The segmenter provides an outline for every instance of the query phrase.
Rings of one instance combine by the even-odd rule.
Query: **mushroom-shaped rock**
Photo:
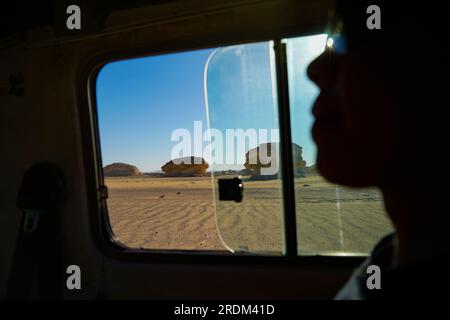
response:
[[[262,143],[256,148],[249,150],[246,154],[246,161],[244,165],[246,169],[252,170],[252,177],[269,176],[277,177],[280,160],[278,159],[280,143]],[[297,176],[304,176],[304,170],[306,166],[306,161],[303,160],[302,155],[302,147],[292,142],[293,161],[294,167],[294,174]]]
[[[137,176],[142,175],[142,172],[135,166],[123,163],[112,163],[112,164],[105,166],[103,170],[105,176],[110,177],[132,176]]]
[[[200,176],[205,176],[207,170],[209,166],[207,162],[203,158],[199,157],[189,156],[191,157],[184,157],[171,160],[161,167],[162,171],[164,172],[165,176],[174,177],[187,176],[185,177]]]

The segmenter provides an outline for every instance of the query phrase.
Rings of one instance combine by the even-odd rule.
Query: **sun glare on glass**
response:
[[[327,48],[332,48],[334,43],[334,42],[333,38],[329,38],[328,37],[327,42],[326,44]]]

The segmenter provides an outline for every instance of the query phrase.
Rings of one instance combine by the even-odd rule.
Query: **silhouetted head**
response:
[[[419,5],[413,2],[401,3],[391,0],[360,3],[345,1],[338,2],[331,27],[335,33],[334,48],[329,48],[309,66],[308,74],[321,90],[313,109],[316,121],[313,127],[313,137],[318,147],[317,165],[321,173],[330,181],[349,186],[379,186],[415,182],[423,177],[448,171],[448,157],[446,157],[450,125],[445,117],[448,101],[447,95],[450,71],[448,60],[450,56],[446,44],[445,9],[426,2]],[[381,8],[381,29],[368,30],[366,23],[368,18],[367,7],[376,3]]]

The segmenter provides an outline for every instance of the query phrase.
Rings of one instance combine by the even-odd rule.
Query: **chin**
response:
[[[336,157],[328,157],[324,158],[318,154],[317,161],[317,168],[319,173],[328,181],[332,183],[341,185],[349,187],[372,187],[376,185],[375,180],[368,176],[368,170],[362,170],[364,169],[348,165],[350,163]]]
[[[349,179],[345,179],[342,174],[339,174],[338,170],[335,168],[331,168],[333,167],[328,164],[322,164],[322,162],[318,161],[317,164],[317,168],[319,173],[329,182],[336,184],[345,185],[350,181],[346,181]]]

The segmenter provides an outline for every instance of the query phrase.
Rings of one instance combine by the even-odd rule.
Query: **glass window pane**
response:
[[[206,112],[204,96],[204,69],[212,50],[196,51],[126,60],[111,63],[104,66],[98,76],[96,86],[101,152],[104,168],[105,182],[109,190],[107,204],[112,231],[119,242],[131,248],[186,250],[227,250],[217,231],[215,218],[212,180],[207,162],[202,162],[202,131],[206,130]],[[193,162],[178,164],[175,160],[184,158]],[[200,131],[200,140],[194,136]]]
[[[210,58],[205,74],[206,97],[212,141],[216,142],[211,153],[211,161],[214,180],[217,225],[222,239],[229,248],[236,253],[279,255],[284,253],[283,197],[279,166],[279,130],[273,46],[272,42],[264,42],[226,47],[217,50]],[[242,202],[226,201],[220,200],[219,180],[231,178],[241,176],[244,191]]]
[[[377,189],[354,189],[342,187],[329,183],[320,175],[315,166],[316,156],[316,147],[310,134],[313,121],[311,110],[314,101],[318,94],[318,89],[307,77],[306,72],[308,65],[324,51],[327,40],[326,34],[286,39],[291,113],[292,140],[295,145],[294,152],[294,165],[296,200],[298,244],[298,254],[367,253],[371,251],[376,242],[383,236],[393,230],[392,226],[385,212],[381,195]]]

